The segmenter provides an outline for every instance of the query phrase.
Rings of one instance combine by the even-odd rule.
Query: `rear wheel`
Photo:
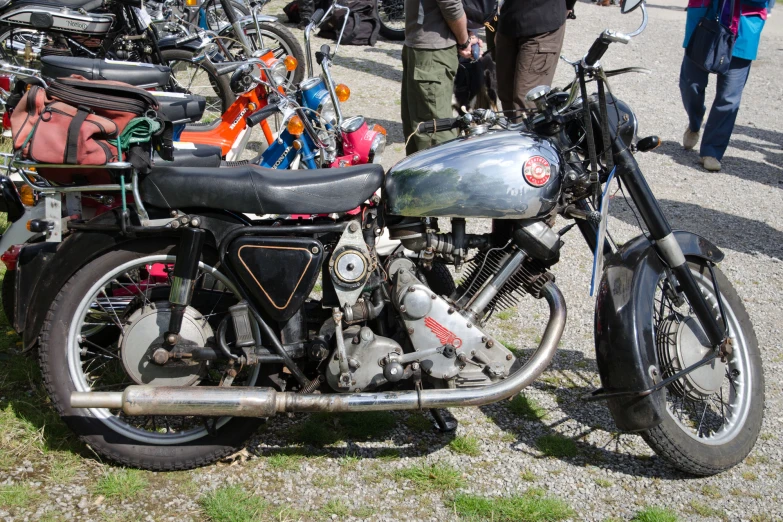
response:
[[[380,22],[380,34],[389,40],[400,41],[405,40],[405,21],[404,0],[377,0],[377,9]]]
[[[258,377],[259,366],[242,368],[232,383],[226,384],[227,362],[221,362],[156,366],[149,358],[168,327],[168,300],[170,268],[176,259],[173,246],[160,241],[156,246],[147,240],[106,254],[85,265],[63,287],[49,309],[41,335],[40,358],[45,384],[55,407],[68,426],[98,453],[124,465],[153,470],[186,469],[208,464],[238,450],[260,423],[261,419],[239,418],[207,418],[183,416],[125,416],[121,410],[99,409],[71,409],[70,392],[119,391],[132,384],[144,384],[152,386],[253,385]],[[208,264],[200,263],[196,289],[183,321],[182,339],[200,346],[211,338],[222,320],[228,318],[227,307],[239,300],[232,282]]]
[[[697,475],[712,475],[726,470],[740,463],[751,451],[761,430],[764,405],[764,379],[757,339],[747,312],[735,289],[721,271],[714,268],[734,350],[724,363],[719,359],[688,374],[665,389],[666,406],[662,422],[654,428],[643,432],[642,436],[655,452],[669,460],[676,468]],[[670,299],[666,279],[661,279],[656,292],[653,322],[659,366],[664,379],[705,357],[712,349],[687,303],[678,307]],[[692,273],[708,303],[720,321],[719,305],[709,269],[704,260],[689,261]]]
[[[15,312],[16,282],[16,270],[7,270],[3,278],[2,284],[2,288],[0,291],[2,300],[3,312],[9,324],[13,329]]]
[[[194,55],[191,51],[176,49],[166,49],[161,52],[163,63],[171,68],[170,89],[174,91],[194,94],[206,97],[206,107],[202,121],[209,122],[216,120],[224,113],[233,102],[235,98],[230,88],[228,78],[218,75],[214,65],[206,60],[199,62],[194,61]]]

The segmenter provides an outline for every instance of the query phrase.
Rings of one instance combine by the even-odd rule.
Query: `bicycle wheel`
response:
[[[389,40],[400,41],[405,40],[405,21],[404,0],[377,0],[377,7],[380,23],[380,34]]]

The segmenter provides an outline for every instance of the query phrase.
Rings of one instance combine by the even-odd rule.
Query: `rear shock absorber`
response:
[[[183,228],[179,244],[179,250],[173,271],[169,300],[171,307],[171,313],[168,330],[164,338],[167,346],[172,347],[177,344],[185,310],[190,303],[193,292],[194,282],[197,276],[199,263],[206,234],[203,229],[191,228]]]

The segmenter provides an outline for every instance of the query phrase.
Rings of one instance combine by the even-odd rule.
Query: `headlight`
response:
[[[270,71],[271,75],[275,83],[279,86],[285,86],[287,79],[287,74],[288,72],[285,64],[282,60],[278,60],[271,66]]]
[[[337,120],[335,108],[333,102],[328,96],[318,107],[317,111],[326,122],[333,126],[337,125]]]
[[[382,156],[385,149],[386,141],[386,137],[383,133],[378,133],[373,139],[370,149],[369,156],[369,162],[376,164],[380,164],[382,161]]]

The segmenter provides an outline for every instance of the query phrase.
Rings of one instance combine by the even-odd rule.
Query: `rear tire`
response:
[[[16,287],[16,270],[7,270],[5,273],[2,284],[1,294],[3,310],[4,314],[9,325],[15,330],[14,325],[15,309]]]
[[[764,375],[756,336],[749,316],[739,295],[723,273],[716,266],[714,270],[728,319],[734,350],[728,361],[721,384],[720,407],[713,405],[717,392],[700,402],[681,397],[684,390],[692,389],[684,377],[663,390],[667,395],[663,421],[656,427],[641,433],[642,437],[655,452],[666,459],[677,469],[699,476],[713,475],[732,468],[744,460],[754,446],[762,426],[764,403]],[[714,293],[710,274],[704,260],[693,260],[689,264],[697,282],[718,316]],[[708,412],[712,426],[701,429]],[[732,407],[724,409],[724,388],[729,390],[725,398]],[[666,365],[659,361],[659,367],[666,376]],[[721,424],[717,425],[719,412],[722,417]],[[698,427],[693,434],[693,426],[698,420]],[[689,410],[695,404],[695,416]],[[720,409],[713,413],[712,408]]]
[[[64,285],[51,305],[42,328],[39,355],[45,385],[57,412],[70,428],[97,453],[123,465],[157,471],[184,470],[212,463],[239,450],[264,420],[253,418],[233,418],[217,428],[212,434],[206,432],[198,438],[186,442],[157,444],[131,438],[122,432],[112,428],[111,423],[95,414],[100,410],[74,409],[70,408],[70,393],[79,390],[73,378],[73,372],[69,367],[69,338],[78,310],[92,287],[108,274],[123,264],[155,256],[171,255],[174,247],[163,241],[156,242],[146,241],[132,244],[106,254],[85,265]],[[158,434],[153,423],[152,435]]]
[[[404,0],[377,0],[377,8],[380,24],[380,35],[392,41],[401,41],[405,39],[405,23]]]

